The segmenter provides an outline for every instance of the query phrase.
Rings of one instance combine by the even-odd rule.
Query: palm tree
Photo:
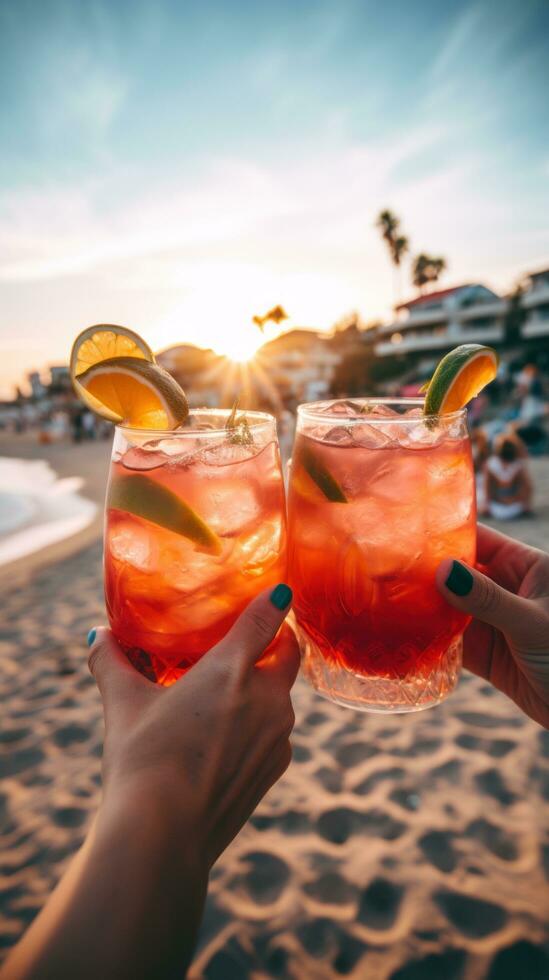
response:
[[[432,284],[436,283],[447,266],[446,260],[441,257],[435,257],[429,256],[424,253],[421,253],[414,258],[412,265],[412,282],[419,289],[421,294],[423,294],[424,286],[428,284]]]
[[[393,263],[395,267],[396,291],[397,303],[401,295],[402,290],[401,267],[401,262],[402,258],[409,250],[409,241],[407,237],[403,235],[399,235],[393,240],[391,252]]]
[[[277,305],[263,315],[256,315],[252,317],[252,322],[264,333],[266,323],[271,322],[278,326],[283,320],[285,320],[289,318],[285,310],[281,305]]]
[[[407,237],[398,233],[400,226],[400,220],[394,213],[385,208],[379,215],[376,222],[376,226],[380,229],[382,237],[386,243],[390,254],[391,260],[395,268],[395,297],[398,302],[400,290],[400,269],[402,257],[409,251],[409,242]]]
[[[383,238],[391,249],[391,247],[397,230],[399,226],[399,219],[389,210],[387,209],[380,212],[375,225],[380,229]]]
[[[403,255],[409,251],[409,241],[406,236],[400,235],[394,239],[392,250],[392,255],[395,265],[399,266]]]

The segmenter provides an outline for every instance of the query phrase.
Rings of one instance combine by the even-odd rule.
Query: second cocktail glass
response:
[[[298,411],[298,427],[291,469],[289,499],[289,579],[294,592],[294,609],[305,672],[319,693],[333,701],[362,710],[396,712],[417,711],[442,701],[455,687],[461,663],[462,635],[468,618],[445,603],[435,585],[435,570],[442,559],[450,556],[472,564],[476,547],[476,516],[473,467],[464,410],[440,417],[423,417],[421,399],[386,400],[359,399],[302,405]]]
[[[286,529],[283,485],[274,417],[263,413],[247,412],[245,421],[230,429],[231,415],[226,411],[197,410],[183,429],[163,433],[120,426],[116,427],[106,507],[105,542],[105,587],[108,615],[113,632],[134,665],[151,680],[170,685],[224,636],[243,609],[259,591],[286,579]]]

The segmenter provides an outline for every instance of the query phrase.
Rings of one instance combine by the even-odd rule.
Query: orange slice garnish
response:
[[[142,358],[126,356],[101,360],[77,376],[78,393],[90,409],[103,418],[116,423],[122,423],[135,428],[165,430],[178,428],[188,417],[188,404],[184,392],[168,372],[156,364]]]
[[[121,326],[109,324],[98,324],[87,328],[78,335],[73,344],[70,360],[70,372],[73,380],[93,365],[110,358],[128,356],[143,359],[154,363],[154,354],[144,340],[132,330]]]

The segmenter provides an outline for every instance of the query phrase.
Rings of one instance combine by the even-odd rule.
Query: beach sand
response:
[[[344,977],[381,980],[549,980],[549,735],[485,682],[465,674],[455,695],[436,709],[408,717],[361,715],[320,700],[300,678],[295,688],[294,762],[214,869],[199,948],[190,977],[211,980]],[[99,799],[102,723],[99,695],[87,671],[85,637],[91,625],[106,621],[102,600],[100,520],[80,538],[0,572],[3,601],[0,646],[0,949],[5,952],[33,918],[84,835]],[[0,439],[0,455],[42,456],[62,475],[84,475],[84,494],[101,503],[108,446],[36,447],[30,439]],[[549,489],[549,459],[532,463],[538,490],[538,518],[507,527],[516,536],[549,549]]]

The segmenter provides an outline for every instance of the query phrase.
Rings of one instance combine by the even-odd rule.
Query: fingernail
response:
[[[470,571],[458,561],[454,560],[452,564],[451,570],[445,582],[446,587],[457,596],[464,596],[470,593],[473,586],[473,577]]]
[[[96,636],[96,629],[92,628],[89,632],[87,636],[87,642],[88,648],[92,646],[95,640]]]
[[[277,609],[281,611],[285,609],[290,603],[292,599],[292,591],[290,587],[284,583],[280,583],[275,588],[270,595],[270,600]]]

